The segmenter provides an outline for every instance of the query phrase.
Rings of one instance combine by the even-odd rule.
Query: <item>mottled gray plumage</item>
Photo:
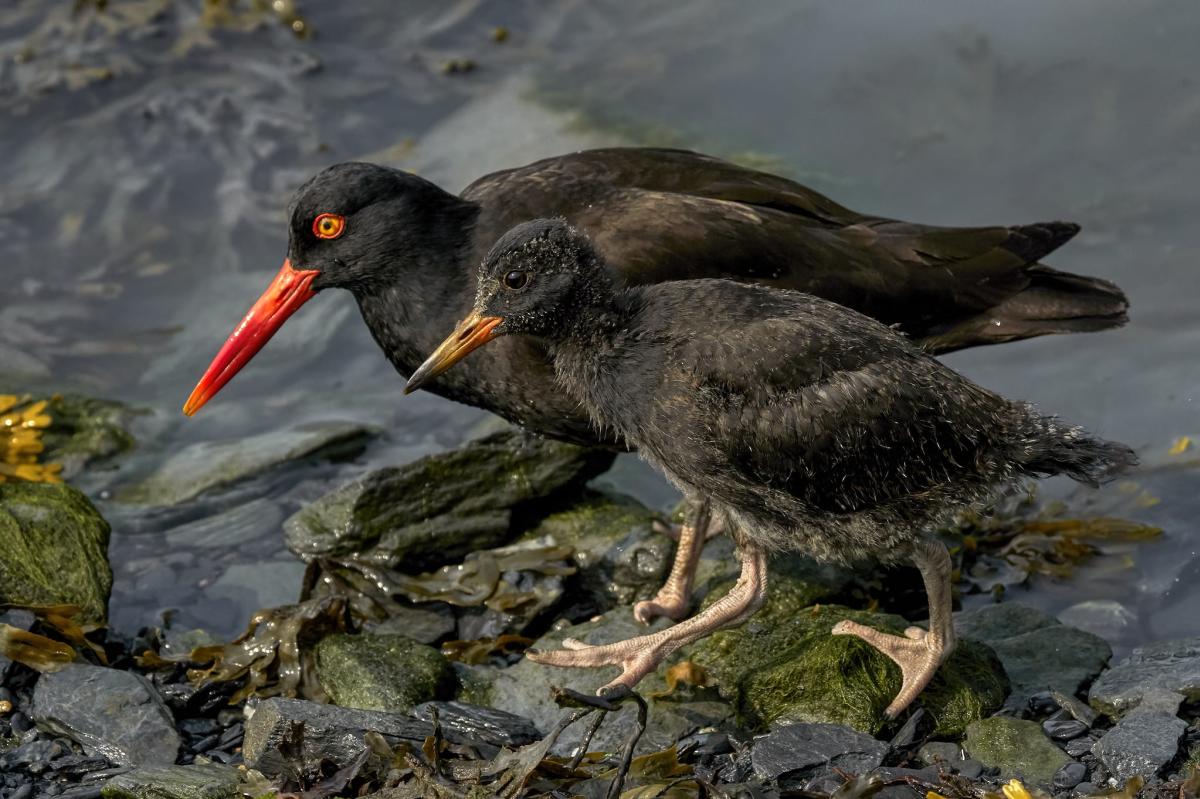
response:
[[[688,496],[707,496],[730,518],[735,535],[769,549],[798,548],[824,559],[850,561],[870,557],[891,561],[909,555],[910,543],[949,514],[1021,477],[1063,474],[1093,485],[1136,461],[1132,452],[981,388],[915,346],[898,332],[852,310],[808,295],[719,280],[678,281],[643,287],[618,288],[586,237],[562,221],[539,220],[514,229],[500,239],[481,265],[476,305],[482,315],[503,317],[498,333],[535,335],[549,344],[558,383],[591,417],[663,470]],[[518,292],[505,289],[500,280],[514,270],[528,273],[528,285]]]

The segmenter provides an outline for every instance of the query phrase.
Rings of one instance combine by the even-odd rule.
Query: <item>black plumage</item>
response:
[[[901,638],[850,625],[838,631],[858,635],[893,656],[905,672],[905,686],[891,712],[909,703],[950,650],[949,561],[943,546],[926,535],[930,527],[1021,477],[1063,474],[1092,485],[1135,463],[1134,452],[987,391],[950,369],[896,331],[855,311],[806,294],[710,278],[622,288],[586,236],[559,219],[520,225],[500,239],[481,265],[473,316],[413,375],[409,390],[440,374],[476,347],[498,336],[523,334],[547,345],[557,383],[593,420],[660,468],[690,499],[709,498],[739,544],[750,577],[726,613],[676,633],[695,619],[635,643],[540,655],[543,661],[569,666],[620,663],[626,670],[616,682],[633,683],[680,643],[745,617],[762,598],[762,552],[787,548],[839,562],[914,560],[925,575],[931,603],[931,630]]]

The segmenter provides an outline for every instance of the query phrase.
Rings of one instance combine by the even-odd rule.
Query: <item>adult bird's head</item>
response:
[[[344,288],[360,295],[410,279],[416,292],[424,269],[445,269],[447,253],[457,255],[462,230],[468,225],[474,207],[423,179],[402,171],[366,163],[344,163],[327,168],[300,187],[289,206],[289,251],[278,274],[228,338],[186,402],[183,413],[193,415],[245,366],[292,314],[324,288]]]
[[[590,323],[584,310],[603,306],[612,298],[613,284],[606,268],[586,236],[561,219],[528,221],[513,228],[498,240],[480,265],[474,309],[412,375],[405,387],[405,393],[411,393],[447,370],[475,349],[502,335],[527,334],[553,341],[561,340],[581,322]]]

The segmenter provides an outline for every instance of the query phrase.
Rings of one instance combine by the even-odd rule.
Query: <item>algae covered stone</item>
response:
[[[112,573],[107,556],[110,528],[85,495],[67,485],[39,483],[0,483],[0,602],[24,605],[74,604],[80,607],[84,621],[103,624],[107,617],[107,605],[112,583]]]
[[[1072,759],[1047,738],[1037,722],[1002,716],[997,716],[973,722],[968,726],[963,746],[970,756],[988,766],[1001,768],[1001,779],[1019,778],[1038,783],[1049,784],[1057,771]]]
[[[119,402],[70,394],[50,396],[46,410],[53,420],[43,437],[46,448],[43,460],[63,465],[63,477],[70,478],[90,464],[109,458],[133,448],[136,442],[127,429],[138,412]]]
[[[573,493],[610,466],[614,454],[542,438],[521,431],[509,430],[483,437],[455,450],[423,458],[405,466],[376,470],[346,485],[302,509],[285,523],[285,540],[292,552],[307,562],[319,557],[354,557],[415,573],[460,560],[473,551],[500,546],[521,533],[522,523],[535,524],[539,512],[566,493]]]
[[[377,711],[402,712],[429,700],[450,698],[456,685],[453,669],[440,652],[403,635],[357,635],[339,634],[323,638],[316,648],[317,675],[322,686],[335,704],[343,707]]]
[[[902,685],[898,666],[856,637],[831,635],[832,626],[846,618],[893,633],[901,633],[909,624],[899,616],[851,610],[837,606],[808,606],[820,586],[784,577],[775,583],[762,610],[741,627],[722,631],[698,642],[686,653],[695,661],[707,667],[720,684],[722,693],[735,703],[744,724],[753,728],[798,722],[842,724],[876,736],[886,724],[883,712]],[[999,708],[1008,692],[1008,682],[998,658],[984,645],[964,639],[918,701],[932,717],[937,735],[952,736],[960,733],[968,724]]]
[[[243,796],[238,789],[239,773],[234,767],[218,763],[183,765],[141,768],[116,776],[102,789],[101,796],[105,799],[234,799]]]

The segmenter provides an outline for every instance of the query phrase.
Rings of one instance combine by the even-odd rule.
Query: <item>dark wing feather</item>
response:
[[[630,285],[713,276],[790,288],[845,304],[927,342],[936,351],[1063,330],[1100,329],[1124,322],[1125,296],[1108,282],[1071,275],[1072,281],[1049,281],[1037,260],[1073,236],[1077,226],[1056,222],[1018,227],[949,228],[928,226],[861,215],[794,181],[688,151],[645,148],[611,148],[560,156],[480,178],[462,193],[482,206],[476,234],[478,255],[513,224],[539,217],[563,216],[594,238],[604,258]]]

